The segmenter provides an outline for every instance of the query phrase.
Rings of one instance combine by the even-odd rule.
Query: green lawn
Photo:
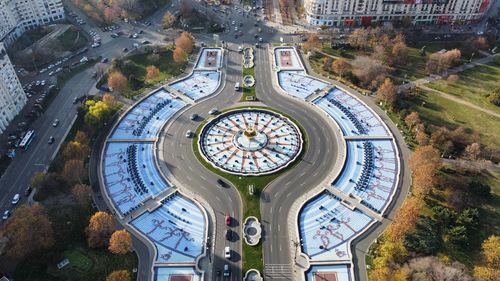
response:
[[[71,26],[62,34],[57,37],[58,42],[63,51],[70,51],[72,52],[77,50],[81,48],[87,43],[87,39],[86,38],[76,27],[72,26]]]
[[[137,54],[129,56],[114,62],[114,67],[122,72],[129,80],[129,91],[124,95],[130,97],[140,94],[147,88],[154,85],[159,82],[182,74],[186,66],[186,63],[179,64],[174,62],[172,57],[173,51],[169,48],[165,48],[159,52],[159,59],[155,59],[151,52],[143,54]],[[146,69],[149,65],[154,65],[161,71],[157,79],[145,81]]]
[[[485,65],[475,67],[458,74],[459,80],[455,82],[448,82],[445,80],[438,80],[428,84],[427,86],[434,89],[456,96],[460,97],[467,101],[477,105],[500,113],[500,107],[493,105],[488,101],[487,96],[495,89],[500,87],[500,57],[498,57],[493,61]]]
[[[440,126],[445,126],[453,129],[460,126],[476,132],[480,134],[481,143],[488,145],[500,146],[500,126],[498,126],[500,120],[487,114],[450,100],[425,91],[419,91],[420,95],[416,100],[409,105],[409,111],[417,111],[425,123]]]
[[[202,129],[206,122],[204,122],[197,128],[192,145],[194,154],[202,165],[212,172],[230,181],[238,190],[242,198],[243,204],[243,220],[249,216],[254,216],[261,220],[260,207],[260,195],[262,191],[269,183],[287,172],[300,162],[307,151],[308,139],[304,129],[301,125],[288,115],[278,111],[277,112],[291,119],[299,128],[303,137],[303,148],[296,161],[286,168],[273,174],[264,176],[241,176],[229,174],[215,168],[210,164],[204,160],[199,151],[198,142],[198,137]],[[243,253],[242,257],[243,261],[243,273],[252,268],[258,269],[262,274],[263,270],[262,247],[261,243],[253,247],[246,245],[243,241]],[[248,191],[248,185],[254,185],[255,189],[255,195],[250,195]],[[269,108],[256,106],[255,108],[271,109]]]

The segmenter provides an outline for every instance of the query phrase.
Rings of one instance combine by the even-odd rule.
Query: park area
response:
[[[426,85],[431,88],[461,98],[466,101],[476,105],[496,112],[500,114],[500,107],[493,104],[488,99],[494,90],[500,89],[500,57],[497,56],[493,61],[484,65],[477,66],[471,69],[462,72],[458,74],[457,80],[450,79],[446,80],[444,79],[435,81]]]
[[[167,80],[179,75],[182,74],[186,66],[185,62],[176,63],[173,59],[173,51],[169,48],[164,48],[155,53],[151,49],[143,53],[135,54],[117,60],[113,62],[113,66],[110,72],[117,71],[121,72],[128,82],[128,87],[122,94],[127,97],[132,97],[142,93],[148,88],[153,86],[159,82]],[[108,78],[106,74],[98,85],[103,85]],[[150,65],[155,67],[154,73],[148,73]]]

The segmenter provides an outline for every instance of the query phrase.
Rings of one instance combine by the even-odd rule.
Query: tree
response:
[[[376,268],[387,267],[387,266],[392,267],[394,264],[403,262],[408,256],[408,252],[404,245],[401,241],[385,241],[379,248],[379,256],[374,259],[374,264]]]
[[[110,87],[115,91],[119,93],[124,93],[124,92],[128,87],[128,81],[126,77],[119,71],[118,70],[114,70],[108,74],[108,78],[107,82],[109,87]]]
[[[146,80],[153,80],[158,78],[160,73],[159,69],[156,67],[152,65],[148,65],[146,69]]]
[[[429,136],[426,134],[424,130],[420,130],[420,128],[416,133],[415,137],[416,139],[416,140],[420,146],[424,146],[428,145],[429,140]]]
[[[87,124],[92,126],[93,127],[99,128],[103,126],[104,121],[108,118],[112,110],[111,109],[108,105],[101,101],[96,101],[90,100],[86,102],[87,112],[84,119]]]
[[[369,39],[369,31],[363,28],[359,28],[353,31],[349,36],[348,39],[349,44],[355,48],[364,49],[368,47]]]
[[[117,14],[114,9],[110,7],[106,7],[104,10],[104,18],[105,22],[109,24],[113,22],[116,19],[117,15]]]
[[[401,65],[406,63],[408,59],[408,49],[407,45],[403,42],[398,42],[393,45],[391,53],[392,57],[392,61],[396,64]]]
[[[106,93],[107,94],[104,94],[102,98],[102,102],[104,102],[108,107],[112,108],[116,106],[117,102],[115,98],[115,97],[110,94]]]
[[[107,276],[106,281],[130,281],[131,279],[129,272],[126,270],[120,270],[118,271],[114,271],[110,274]]]
[[[5,237],[7,242],[5,249],[6,251],[6,255],[16,260],[20,260],[33,253],[51,248],[54,243],[54,235],[52,225],[46,210],[41,204],[37,203],[30,206],[26,205],[19,206],[14,212],[12,216],[3,227],[0,231],[0,237]]]
[[[66,181],[72,183],[79,182],[77,183],[82,183],[83,180],[86,179],[86,172],[87,172],[85,168],[84,161],[75,159],[70,159],[65,162],[64,167],[62,174]]]
[[[416,226],[415,231],[407,235],[404,242],[405,246],[410,250],[417,253],[426,255],[430,255],[435,253],[438,249],[441,243],[441,237],[438,223],[435,221],[427,217],[422,217],[418,222]]]
[[[483,241],[481,248],[482,248],[481,257],[482,255],[482,264],[475,267],[474,270],[474,275],[481,280],[489,281],[500,280],[500,236],[493,235]]]
[[[421,199],[417,197],[409,197],[403,204],[396,214],[393,223],[387,228],[386,232],[386,236],[389,242],[394,242],[401,241],[405,236],[407,234],[414,229],[418,220],[419,213],[423,205],[423,203]]]
[[[331,66],[333,59],[331,57],[325,56],[326,57],[322,57],[321,60],[323,70],[328,71]]]
[[[410,158],[409,163],[413,173],[413,181],[412,190],[414,194],[418,197],[423,197],[428,194],[430,190],[435,183],[436,180],[435,175],[437,171],[441,165],[441,160],[439,156],[439,152],[431,146],[427,145],[418,147]]]
[[[319,38],[316,34],[312,34],[308,37],[307,41],[304,44],[304,49],[309,50],[309,51],[313,50],[319,46]]]
[[[175,40],[175,49],[183,49],[186,54],[190,54],[192,51],[194,47],[194,40],[190,33],[186,32],[182,32],[180,36]]]
[[[363,86],[371,87],[369,88],[373,89],[377,87],[376,86],[384,80],[386,75],[386,68],[381,61],[370,57],[364,56],[357,56],[351,63],[353,69],[353,73],[360,81]]]
[[[337,59],[335,60],[334,60],[331,67],[335,73],[339,75],[342,79],[342,77],[346,72],[349,68],[349,64],[343,59]]]
[[[188,0],[182,0],[181,3],[180,9],[181,15],[185,18],[189,18],[193,13],[193,7],[191,3],[190,4]]]
[[[90,148],[85,144],[82,144],[76,141],[69,141],[64,148],[63,152],[63,156],[66,161],[74,159],[79,160],[86,160],[90,152]]]
[[[383,84],[378,88],[377,92],[377,96],[378,100],[383,101],[385,105],[387,105],[391,107],[393,106],[397,98],[395,86],[390,78],[386,78]]]
[[[187,62],[188,55],[187,54],[184,50],[180,48],[176,48],[173,53],[173,60],[177,63],[183,63]]]
[[[475,281],[470,275],[467,268],[463,264],[456,262],[450,264],[446,264],[442,262],[439,258],[435,256],[429,257],[421,257],[415,258],[409,261],[407,265],[404,266],[408,273],[407,280],[442,280],[465,281]]]
[[[107,241],[109,240],[110,236],[114,229],[114,223],[113,219],[111,215],[105,212],[99,211],[94,214],[90,219],[88,227],[86,228],[87,240],[88,245],[92,248],[96,248],[104,246]]]
[[[456,49],[454,49],[444,52],[434,53],[430,55],[426,64],[426,70],[430,73],[440,73],[447,70],[456,63],[460,59],[461,55],[460,50]]]
[[[122,230],[118,230],[113,233],[109,241],[109,248],[108,246],[109,251],[115,254],[125,254],[131,251],[132,247],[132,238],[130,234],[127,230],[123,229]]]
[[[497,106],[500,106],[500,87],[498,88],[497,88],[490,94],[489,94],[488,98],[489,102]]]
[[[36,172],[34,176],[32,177],[31,182],[32,187],[37,188],[43,181],[45,177],[45,173],[43,172]]]
[[[421,123],[420,117],[418,112],[412,112],[406,116],[404,120],[406,125],[412,130],[417,124]]]
[[[165,29],[170,28],[173,24],[175,22],[176,18],[170,11],[167,11],[164,15],[161,21],[161,25],[163,29]]]
[[[382,281],[393,280],[393,275],[391,269],[390,269],[387,267],[379,267],[375,269],[370,271],[369,278],[369,280],[374,281]]]
[[[81,144],[82,145],[89,145],[89,140],[88,136],[85,132],[81,131],[77,131],[75,136],[74,141]]]
[[[71,191],[74,198],[80,206],[85,207],[89,206],[89,204],[91,201],[91,189],[89,185],[81,184],[76,184],[72,189]]]
[[[481,153],[481,145],[478,143],[472,143],[465,148],[465,153],[467,157],[468,158],[472,160],[477,160],[479,156]]]

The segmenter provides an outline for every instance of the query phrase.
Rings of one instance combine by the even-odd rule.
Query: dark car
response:
[[[225,234],[226,240],[230,240],[228,241],[232,240],[233,233],[231,229],[227,228],[229,229],[226,229],[226,233]]]
[[[25,190],[25,196],[29,196],[30,195],[32,191],[32,187],[30,186],[28,186]]]
[[[226,187],[228,185],[221,179],[217,179],[217,184],[222,187]]]

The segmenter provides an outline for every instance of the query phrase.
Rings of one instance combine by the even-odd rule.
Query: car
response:
[[[218,111],[218,109],[216,108],[212,108],[208,113],[211,115],[213,115],[217,113]]]
[[[194,133],[190,130],[187,130],[185,134],[186,139],[187,138],[190,138],[193,134]]]
[[[102,58],[101,63],[106,63],[110,60],[108,58]]]
[[[259,48],[259,43],[257,41],[255,44],[256,49],[257,48]]]
[[[40,70],[39,73],[41,74],[47,71],[47,68],[44,68]]]
[[[52,76],[55,74],[55,71],[50,71],[52,72],[48,72],[50,73],[47,75]]]
[[[11,203],[14,205],[16,205],[20,200],[20,196],[19,194],[15,194],[13,198]]]
[[[134,38],[138,38],[138,34],[136,33],[135,33],[131,36]]]
[[[227,230],[226,228],[226,232],[225,234],[226,240],[230,240],[228,241],[232,240],[232,236],[233,234],[232,230],[228,228]]]
[[[232,21],[232,25],[235,25],[235,21]]]
[[[73,100],[73,104],[76,104],[78,102],[78,98],[76,96]]]
[[[217,179],[217,184],[222,187],[226,187],[228,185],[221,179]]]
[[[43,86],[45,86],[46,82],[45,80],[42,80],[40,85]]]
[[[128,48],[123,48],[122,50],[123,52],[127,52],[128,50]]]
[[[259,39],[259,42],[263,42],[263,38],[261,36]]]
[[[9,210],[5,210],[7,211],[4,211],[2,219],[5,220],[7,220],[8,219],[10,215],[10,211]]]
[[[59,123],[59,120],[57,119],[56,118],[52,124],[53,127],[57,127]]]
[[[51,64],[46,68],[50,70],[51,69],[54,67],[54,64]]]
[[[190,119],[192,120],[196,120],[198,118],[198,114],[194,113],[192,115],[191,113]]]
[[[228,215],[230,214],[226,214],[225,217],[225,224],[228,226],[232,225],[231,224],[231,216]]]
[[[35,86],[39,86],[41,82],[42,81],[37,80],[35,84]]]
[[[32,186],[28,186],[25,190],[24,194],[25,196],[29,196],[31,193],[33,189],[32,190]]]
[[[224,254],[225,258],[230,260],[231,258],[231,250],[229,246],[226,246],[224,250]]]
[[[48,142],[48,144],[50,144],[54,143],[55,139],[53,136],[50,136]]]
[[[231,272],[228,264],[225,264],[223,270],[223,276],[225,277],[229,277]]]

